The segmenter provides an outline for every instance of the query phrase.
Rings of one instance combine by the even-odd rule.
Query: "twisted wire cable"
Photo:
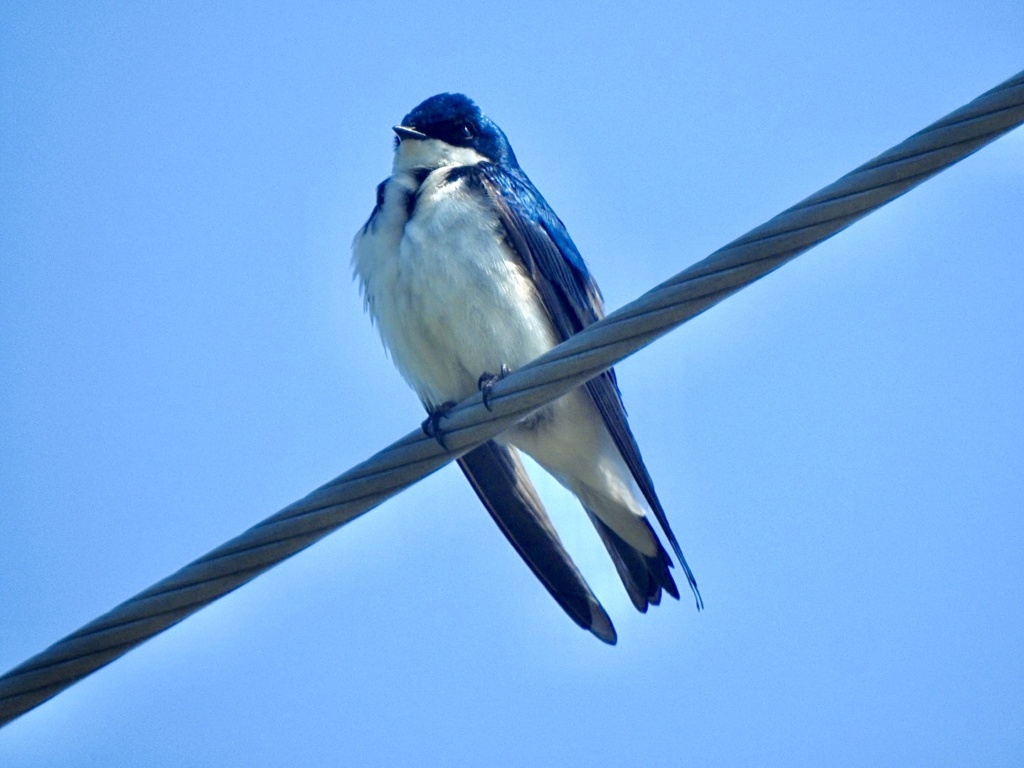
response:
[[[486,409],[479,393],[461,403],[442,422],[448,451],[418,429],[379,453],[118,606],[0,677],[0,727],[101,667],[372,508],[644,346],[1024,122],[1024,72],[1020,73],[673,277],[495,384]]]

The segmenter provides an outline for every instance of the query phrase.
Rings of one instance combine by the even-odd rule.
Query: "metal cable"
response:
[[[498,382],[492,390],[488,412],[478,394],[463,402],[442,422],[449,452],[418,429],[371,458],[120,605],[0,677],[0,727],[143,642],[374,507],[532,412],[832,235],[1024,122],[1024,71],[665,282]]]

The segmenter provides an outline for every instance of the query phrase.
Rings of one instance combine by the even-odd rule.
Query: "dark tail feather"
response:
[[[548,591],[574,621],[606,643],[615,644],[617,637],[611,621],[564,548],[514,448],[490,441],[459,458],[458,464],[494,520],[510,542]]]
[[[669,540],[690,585],[698,610],[703,609],[703,601],[694,575],[670,526],[665,512],[655,491],[652,480],[640,454],[639,448],[627,422],[625,411],[618,388],[614,371],[610,369],[599,376],[588,381],[586,386],[625,462],[654,514]]]
[[[587,513],[596,528],[610,555],[631,600],[639,612],[646,612],[649,605],[656,605],[660,603],[662,590],[678,600],[679,592],[670,571],[672,563],[659,541],[659,551],[657,556],[652,557],[644,555],[625,541],[588,509]]]

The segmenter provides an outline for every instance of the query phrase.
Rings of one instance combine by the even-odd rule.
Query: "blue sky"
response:
[[[0,661],[3,671],[403,435],[423,419],[418,402],[386,360],[350,277],[349,246],[390,166],[391,126],[424,97],[446,89],[467,92],[506,130],[524,168],[564,220],[614,308],[1021,69],[1024,5],[1015,1],[974,3],[734,3],[580,6],[554,3],[204,5],[6,4],[0,10]],[[1024,762],[1024,333],[1024,132],[1015,132],[618,366],[626,404],[663,502],[699,579],[708,610],[698,615],[688,600],[636,614],[574,500],[545,478],[537,482],[571,549],[620,631],[613,649],[575,627],[522,565],[454,468],[448,468],[0,730],[0,764],[29,766],[192,765],[1018,765]]]

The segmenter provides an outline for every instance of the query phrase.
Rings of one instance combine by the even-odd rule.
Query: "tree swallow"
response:
[[[482,389],[486,392],[501,375],[527,363],[603,316],[603,297],[563,224],[522,170],[504,132],[465,95],[445,93],[431,97],[412,110],[394,130],[396,137],[392,175],[377,187],[376,206],[353,242],[353,265],[366,306],[397,368],[423,402],[435,431],[445,409]],[[669,523],[628,424],[614,372],[609,370],[458,459],[458,464],[498,526],[545,587],[574,621],[610,645],[617,641],[613,624],[564,548],[520,460],[517,449],[524,451],[578,498],[602,540],[635,607],[642,612],[660,601],[663,590],[678,599],[679,593],[671,573],[672,561],[645,514],[652,510],[680,562],[700,610],[703,604],[695,580]]]

